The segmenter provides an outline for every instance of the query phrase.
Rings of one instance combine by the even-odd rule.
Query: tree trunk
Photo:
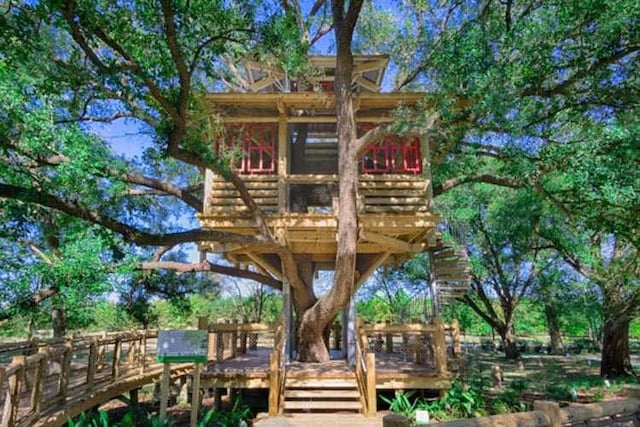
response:
[[[55,305],[51,310],[51,317],[53,333],[53,338],[63,338],[66,334],[66,315],[65,311],[64,306],[60,305]]]
[[[329,362],[329,352],[323,338],[323,333],[335,317],[349,302],[355,290],[355,278],[358,230],[357,197],[358,171],[355,116],[353,105],[352,82],[353,57],[351,47],[353,34],[363,0],[350,0],[345,14],[345,2],[341,0],[332,0],[332,10],[337,49],[336,72],[334,80],[337,114],[339,194],[337,237],[337,247],[334,282],[331,289],[303,314],[298,335],[298,360],[306,362]]]
[[[562,340],[561,336],[559,319],[558,318],[558,310],[557,305],[545,303],[545,314],[550,341],[550,354],[562,354],[563,352]]]
[[[504,346],[505,352],[505,357],[510,360],[516,360],[520,358],[520,354],[517,346],[517,342],[515,334],[513,332],[513,327],[508,324],[506,325],[500,325],[497,329],[497,331],[500,336]]]
[[[625,315],[619,316],[610,316],[605,320],[603,328],[603,340],[600,375],[604,377],[611,377],[625,375],[633,375],[633,369],[630,361],[629,338],[629,330],[630,318]]]

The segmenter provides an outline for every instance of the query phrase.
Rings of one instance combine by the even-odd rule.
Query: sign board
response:
[[[156,358],[159,363],[181,362],[205,363],[207,361],[208,339],[208,330],[165,330],[158,332],[157,351]]]
[[[416,420],[416,424],[419,425],[424,425],[429,424],[430,420],[429,412],[425,410],[416,410],[415,414]]]

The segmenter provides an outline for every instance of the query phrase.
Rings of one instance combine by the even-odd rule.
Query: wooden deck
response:
[[[220,362],[210,362],[201,374],[201,387],[264,388],[270,388],[269,373],[269,360],[271,349],[259,348]],[[450,387],[452,377],[450,373],[439,374],[431,367],[416,363],[403,354],[395,353],[389,354],[383,352],[375,354],[376,390],[395,389],[432,389],[439,390]],[[298,385],[320,380],[338,380],[355,378],[355,367],[347,364],[345,360],[333,360],[328,363],[318,364],[293,361],[285,364],[287,381],[295,380]]]

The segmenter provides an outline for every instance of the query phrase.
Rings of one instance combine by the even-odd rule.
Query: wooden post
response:
[[[160,421],[165,420],[167,415],[167,408],[169,395],[170,377],[170,363],[163,363],[163,371],[161,379],[161,389],[160,404],[159,415]]]
[[[561,427],[562,423],[561,410],[558,402],[548,401],[534,401],[534,411],[540,411],[545,413],[548,417],[550,421],[549,427]]]
[[[121,336],[116,336],[114,346],[112,365],[112,379],[115,380],[119,378],[120,372],[120,362],[122,346]]]
[[[231,358],[235,358],[237,356],[238,338],[238,333],[237,329],[238,325],[238,321],[239,320],[235,319],[233,320],[234,328],[231,334]]]
[[[64,404],[66,401],[69,382],[71,374],[71,363],[73,352],[73,341],[71,338],[67,338],[64,345],[64,349],[63,356],[61,364],[61,370],[59,379],[58,384],[58,399],[61,404]]]
[[[393,336],[391,332],[387,333],[386,332],[385,341],[385,347],[386,351],[388,354],[392,354],[394,350],[393,340]],[[385,324],[389,324],[386,321]]]
[[[243,330],[240,334],[240,353],[245,354],[246,354],[247,350],[247,344],[248,334],[244,328]],[[243,318],[243,325],[245,325],[248,323],[248,319],[245,315]]]
[[[383,417],[383,427],[409,427],[410,425],[409,419],[406,418],[399,415],[393,414],[388,414]]]
[[[222,331],[218,330],[216,333],[216,362],[219,363],[223,361],[224,359],[224,352],[225,346],[224,339],[224,335]],[[224,323],[224,319],[218,319],[218,323]]]
[[[190,427],[196,427],[198,420],[198,415],[200,400],[200,379],[201,363],[195,363],[194,365],[192,387],[191,410]]]
[[[450,325],[451,329],[452,347],[452,353],[453,357],[459,357],[461,354],[460,330],[458,319],[453,319]]]
[[[377,404],[376,379],[375,352],[367,351],[366,356],[366,380],[367,384],[366,388],[367,392],[367,417],[375,417],[377,413]]]
[[[127,364],[130,368],[135,363],[137,354],[138,352],[138,341],[137,337],[133,337],[128,341],[129,343],[127,354]]]
[[[8,377],[8,387],[6,393],[5,402],[3,410],[2,422],[1,427],[12,427],[16,422],[19,406],[20,381],[24,379],[26,361],[26,357],[22,355],[18,356],[14,356],[10,365],[19,365],[18,371]]]
[[[147,342],[147,338],[148,332],[149,331],[145,330],[141,338],[140,346],[140,350],[138,355],[140,368],[139,373],[142,374],[145,372],[146,368],[146,358]]]
[[[269,385],[270,385],[269,390],[268,406],[269,416],[277,416],[279,413],[279,397],[280,393],[279,388],[280,383],[279,374],[279,360],[280,356],[278,351],[273,351],[270,356]]]
[[[47,346],[43,346],[38,350],[38,354],[42,357],[36,361],[36,369],[35,367],[33,382],[30,399],[30,407],[34,413],[39,415],[47,367],[49,352]]]
[[[288,140],[287,135],[288,131],[286,113],[282,105],[282,111],[279,112],[278,131],[278,181],[277,187],[278,189],[278,212],[283,213],[287,211],[287,178],[288,174],[287,155],[287,144]]]
[[[447,372],[446,348],[445,337],[445,326],[443,320],[439,317],[435,317],[431,322],[435,329],[434,332],[434,337],[433,341],[434,345],[434,353],[436,372],[439,374],[443,374]]]
[[[92,338],[89,348],[89,356],[87,368],[87,377],[86,381],[88,390],[92,389],[94,384],[97,367],[98,357],[98,342],[96,338]]]

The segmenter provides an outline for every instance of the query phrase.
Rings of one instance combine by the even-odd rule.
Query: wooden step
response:
[[[285,389],[294,388],[332,389],[340,389],[338,388],[347,389],[357,389],[357,385],[355,379],[343,378],[333,378],[329,379],[315,378],[306,378],[303,377],[299,378],[286,378]]]
[[[359,399],[360,395],[356,389],[285,389],[285,399],[291,398],[300,399],[306,398],[307,399]]]
[[[357,411],[361,410],[361,405],[359,401],[340,401],[318,400],[306,400],[294,401],[286,400],[284,403],[284,410],[287,411],[298,410],[311,411],[315,410],[336,411],[334,412],[347,410],[352,411]]]

